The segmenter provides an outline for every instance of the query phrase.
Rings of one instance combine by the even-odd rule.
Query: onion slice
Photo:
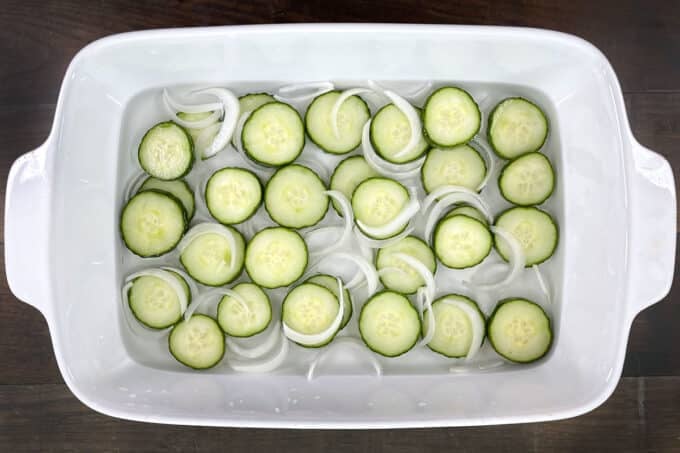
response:
[[[245,300],[234,290],[223,288],[218,288],[207,292],[198,297],[194,303],[193,302],[187,311],[183,313],[185,320],[190,319],[196,311],[199,308],[205,304],[209,300],[217,296],[227,296],[235,300],[249,313],[250,309]]]
[[[420,203],[414,190],[410,189],[410,199],[408,203],[399,213],[399,214],[386,224],[379,227],[375,227],[367,225],[360,220],[357,220],[357,224],[363,232],[371,236],[382,237],[393,235],[403,228],[410,220],[415,215],[420,211]]]
[[[242,131],[245,124],[252,112],[243,112],[239,117],[235,129],[235,131],[232,137],[232,141],[235,147],[240,153],[244,153],[241,137],[242,137]]]
[[[357,287],[360,282],[365,281],[367,285],[369,294],[373,294],[377,289],[379,282],[377,271],[371,261],[361,256],[345,252],[333,252],[322,257],[313,265],[310,268],[309,272],[313,272],[325,262],[329,260],[343,260],[350,261],[356,265],[359,270],[356,277],[345,285],[346,289],[351,290]]]
[[[139,173],[131,179],[128,183],[124,192],[126,197],[125,200],[131,199],[137,192],[141,186],[142,182],[148,178],[148,175],[145,173]]]
[[[419,308],[421,321],[424,321],[425,314],[427,312],[428,328],[423,337],[419,343],[419,346],[425,346],[431,342],[434,337],[436,326],[436,321],[432,307],[432,299],[428,295],[428,291],[420,288],[417,296],[419,303]]]
[[[336,278],[338,284],[339,298],[339,307],[338,312],[332,323],[322,332],[315,334],[303,334],[291,328],[282,320],[283,330],[284,335],[291,340],[297,343],[308,346],[313,346],[325,342],[333,336],[338,330],[342,322],[344,314],[344,290],[342,282],[339,278]]]
[[[372,91],[365,88],[354,88],[343,91],[336,100],[332,107],[330,114],[330,118],[331,126],[333,133],[336,139],[340,139],[340,135],[338,123],[338,114],[341,107],[344,102],[349,98],[356,95]]]
[[[426,211],[437,199],[449,194],[458,193],[463,193],[469,196],[470,201],[463,200],[461,201],[472,205],[482,212],[490,223],[492,223],[493,218],[487,205],[478,193],[464,186],[450,185],[446,185],[438,188],[429,193],[424,199],[422,203],[422,210]]]
[[[197,113],[203,113],[211,111],[222,111],[223,107],[224,107],[222,103],[185,104],[177,101],[170,95],[167,89],[164,89],[162,96],[165,103],[174,112],[181,112],[194,114]]]
[[[139,322],[135,317],[130,308],[128,294],[129,290],[134,282],[130,281],[123,286],[121,291],[123,307],[123,316],[127,325],[129,330],[134,334],[139,336],[142,335],[150,335],[154,337],[159,337],[168,333],[172,327],[170,327],[163,329],[153,329],[146,326]]]
[[[208,88],[193,92],[199,94],[205,94],[212,95],[218,98],[223,105],[224,115],[224,119],[219,130],[212,143],[207,149],[203,151],[203,157],[208,158],[213,156],[226,147],[231,140],[239,117],[240,105],[238,98],[229,90],[224,88]]]
[[[538,265],[535,264],[531,266],[533,270],[541,290],[545,297],[548,303],[551,304],[552,302],[551,293],[546,282],[543,277]]]
[[[226,238],[231,252],[230,257],[229,269],[233,270],[236,264],[235,259],[236,242],[233,231],[223,225],[209,222],[205,222],[194,226],[184,236],[177,247],[180,255],[192,241],[198,237],[207,234],[217,234]]]
[[[515,237],[509,231],[497,226],[491,226],[491,231],[496,235],[500,236],[502,240],[506,241],[510,248],[511,253],[510,260],[510,267],[509,271],[503,279],[494,283],[475,283],[475,287],[478,289],[487,290],[493,290],[507,285],[513,282],[525,266],[526,258],[521,246]]]
[[[327,81],[323,82],[312,82],[287,85],[279,88],[278,93],[273,97],[283,102],[302,102],[310,100],[320,95],[333,90],[335,86],[330,82]]]
[[[266,354],[272,350],[276,344],[278,339],[281,338],[281,328],[278,322],[272,322],[273,327],[270,331],[264,338],[261,343],[256,346],[250,347],[243,346],[237,341],[240,339],[228,337],[226,339],[227,347],[234,353],[239,356],[244,358],[253,359],[258,358]]]
[[[181,276],[185,281],[189,287],[190,293],[192,298],[198,296],[199,291],[197,286],[194,280],[187,273],[180,269],[174,267],[166,266],[159,267],[164,270],[173,272]]]
[[[490,224],[492,222],[492,218],[484,202],[478,203],[478,196],[472,196],[467,193],[461,192],[459,193],[451,193],[445,196],[435,205],[426,218],[424,233],[424,238],[430,238],[433,230],[437,222],[444,212],[447,209],[451,206],[462,202],[470,204],[481,211],[489,221]]]
[[[394,157],[400,157],[408,154],[417,146],[422,138],[422,125],[418,114],[414,107],[407,101],[392,91],[386,89],[384,93],[392,102],[407,118],[411,131],[409,140],[402,150],[396,153]]]
[[[184,313],[187,311],[188,303],[188,299],[183,287],[176,277],[166,270],[158,268],[150,268],[132,274],[125,278],[125,283],[131,283],[136,278],[144,276],[150,276],[158,278],[162,280],[170,286],[176,292],[180,306],[180,313]]]
[[[258,373],[264,373],[272,371],[279,367],[285,360],[289,351],[289,341],[282,335],[278,335],[281,345],[277,353],[272,357],[267,359],[251,360],[238,360],[227,357],[227,362],[230,367],[237,372]]]
[[[214,140],[222,126],[222,122],[218,122],[206,127],[200,131],[196,138],[195,143],[195,149],[198,153],[201,158],[205,157],[205,152],[210,148]]]
[[[476,189],[478,193],[487,185],[490,178],[493,174],[495,170],[495,159],[492,152],[490,150],[483,142],[476,140],[472,140],[471,144],[475,145],[475,149],[481,149],[485,156],[485,160],[487,165],[487,170],[485,176]]]
[[[335,190],[328,190],[323,193],[337,201],[340,206],[342,212],[344,224],[340,238],[328,246],[316,251],[312,251],[312,255],[320,255],[330,253],[336,250],[344,245],[350,236],[352,231],[354,220],[353,213],[350,202],[342,192]],[[304,236],[306,241],[311,235],[319,233],[323,231],[330,231],[331,228],[339,228],[337,227],[328,227],[319,229],[312,230]]]
[[[402,231],[402,232],[395,236],[385,239],[374,239],[367,236],[357,227],[354,230],[358,240],[362,243],[367,247],[371,249],[377,249],[384,248],[397,243],[403,239],[408,236],[413,232],[415,228],[413,226],[409,226]]]
[[[406,179],[420,176],[420,168],[425,161],[426,155],[414,161],[402,164],[395,164],[382,159],[375,151],[370,141],[370,125],[372,120],[368,120],[364,126],[362,133],[362,143],[363,155],[367,163],[376,171],[387,176],[400,179]]]
[[[476,355],[480,348],[484,337],[485,331],[484,321],[478,312],[467,304],[457,299],[444,298],[441,303],[443,303],[457,307],[467,315],[473,331],[473,336],[469,351],[465,357],[467,361]]]
[[[423,263],[413,256],[400,252],[389,255],[395,258],[402,261],[410,267],[417,273],[418,273],[425,283],[425,293],[426,299],[433,300],[435,295],[436,287],[433,273]]]
[[[382,368],[379,362],[374,355],[369,352],[364,346],[363,342],[355,338],[346,336],[337,338],[325,351],[321,351],[312,362],[309,367],[307,374],[307,380],[310,381],[314,379],[316,375],[316,370],[322,361],[343,347],[350,347],[355,350],[358,354],[364,354],[369,360],[375,372],[376,377],[382,377]]]

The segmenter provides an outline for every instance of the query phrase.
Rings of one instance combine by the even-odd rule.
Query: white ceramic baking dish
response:
[[[589,43],[573,36],[542,30],[490,27],[325,24],[177,29],[122,34],[97,41],[81,51],[68,68],[59,97],[53,128],[45,144],[15,161],[8,180],[5,219],[5,257],[8,282],[16,297],[38,308],[47,319],[59,367],[68,386],[79,399],[97,411],[121,418],[163,423],[227,426],[356,428],[480,425],[559,419],[585,413],[603,402],[613,391],[621,373],[631,321],[639,311],[662,298],[670,288],[674,266],[676,204],[672,172],[664,158],[638,144],[630,132],[619,82],[605,57]],[[552,120],[551,147],[559,178],[554,210],[562,231],[559,251],[548,270],[554,283],[557,340],[550,355],[533,367],[505,366],[490,370],[469,369],[456,375],[436,368],[396,367],[380,379],[364,373],[330,374],[309,382],[303,374],[292,371],[253,376],[220,371],[202,373],[145,362],[132,353],[121,323],[119,292],[124,270],[117,221],[123,189],[133,164],[128,151],[143,128],[134,125],[138,100],[162,87],[185,85],[237,86],[330,79],[335,80],[444,80],[472,87],[496,86],[540,97]]]

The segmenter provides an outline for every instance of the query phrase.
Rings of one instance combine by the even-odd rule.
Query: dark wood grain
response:
[[[429,451],[492,452],[612,451],[621,452],[655,451],[660,452],[680,451],[680,433],[677,422],[677,412],[680,407],[680,378],[624,378],[607,404],[584,416],[559,422],[474,428],[355,431],[220,429],[193,427],[161,426],[116,420],[93,412],[74,399],[63,385],[17,386],[0,386],[0,451],[17,452],[61,450],[153,452],[157,451],[200,452],[225,451],[272,452],[295,451],[299,452],[418,453]]]
[[[210,0],[190,1],[31,1],[5,0],[0,9],[0,205],[4,212],[4,188],[10,164],[17,156],[41,144],[49,132],[61,80],[71,58],[87,43],[110,34],[141,29],[183,26],[297,22],[388,22],[511,25],[550,28],[582,36],[600,48],[608,56],[622,83],[632,128],[639,141],[669,159],[680,182],[680,5],[678,1],[591,0],[517,1],[357,0],[327,1],[263,0],[218,2]],[[593,413],[571,420],[554,423],[482,428],[364,432],[237,430],[157,426],[110,419],[85,408],[65,388],[56,366],[46,323],[38,311],[17,301],[10,293],[3,278],[0,289],[0,451],[299,451],[368,451],[413,452],[443,450],[474,451],[680,451],[680,278],[676,278],[670,294],[660,303],[639,314],[632,327],[623,378],[613,397]]]

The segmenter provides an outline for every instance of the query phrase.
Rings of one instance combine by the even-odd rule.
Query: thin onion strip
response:
[[[432,272],[421,261],[414,257],[405,253],[398,252],[390,255],[392,257],[402,261],[414,270],[424,281],[426,299],[434,299],[436,288],[434,276]]]
[[[350,237],[352,231],[354,220],[353,211],[350,203],[346,196],[342,192],[334,190],[328,190],[323,193],[336,201],[337,201],[340,206],[342,212],[344,224],[340,238],[338,240],[323,248],[312,252],[313,255],[318,255],[330,253],[343,246]],[[307,241],[313,234],[318,234],[321,230],[330,231],[329,229],[325,228],[321,229],[312,230],[304,236]],[[338,228],[336,227],[327,227],[330,228]]]
[[[366,93],[372,91],[365,88],[354,88],[343,91],[336,100],[332,107],[330,114],[330,121],[332,130],[334,135],[336,139],[340,139],[340,133],[338,123],[338,114],[341,107],[344,102],[351,97],[360,94]]]
[[[442,303],[454,306],[464,312],[469,319],[472,329],[473,336],[469,350],[465,357],[468,360],[474,357],[481,347],[482,342],[484,338],[485,330],[484,320],[483,319],[477,310],[471,307],[466,303],[456,299],[448,298],[443,298]]]
[[[186,312],[188,305],[188,298],[183,287],[176,277],[166,270],[157,268],[149,268],[129,275],[125,280],[126,283],[132,282],[137,278],[145,276],[149,276],[159,278],[171,287],[176,294],[180,307],[180,313],[182,314]]]
[[[414,190],[410,190],[410,199],[406,206],[391,220],[387,224],[377,227],[367,225],[360,220],[355,221],[360,228],[361,231],[371,236],[380,237],[390,236],[395,234],[401,230],[420,210],[420,203]]]
[[[438,199],[446,195],[457,193],[463,193],[469,196],[472,201],[463,201],[470,204],[471,204],[482,212],[490,223],[492,223],[493,218],[487,205],[478,193],[470,189],[463,186],[451,185],[445,185],[434,190],[425,197],[422,203],[421,210],[426,211]]]
[[[215,96],[220,100],[223,106],[224,114],[224,119],[218,132],[213,142],[207,149],[203,151],[203,157],[208,158],[213,156],[226,147],[231,140],[234,133],[239,116],[240,110],[240,104],[238,99],[230,90],[223,88],[206,88],[208,89],[199,90],[194,93],[199,94],[206,94]]]
[[[409,226],[396,236],[384,239],[377,239],[371,238],[367,236],[357,227],[354,229],[357,239],[367,247],[371,249],[378,249],[388,247],[392,245],[397,243],[408,236],[413,232],[415,228],[413,226]]]
[[[466,193],[460,192],[462,193],[451,193],[445,196],[438,202],[435,205],[426,218],[424,233],[424,238],[430,238],[434,228],[439,219],[450,206],[463,202],[472,205],[477,208],[489,219],[491,218],[488,209],[485,204],[478,203],[477,198]]]
[[[287,357],[289,350],[289,342],[283,335],[279,335],[281,345],[277,353],[273,357],[266,359],[242,360],[237,360],[227,356],[227,363],[234,371],[248,373],[263,373],[270,372],[280,367]]]
[[[270,331],[264,338],[261,343],[256,346],[250,347],[246,347],[239,344],[239,339],[235,338],[227,337],[226,340],[227,347],[235,354],[243,358],[252,359],[258,358],[266,354],[272,350],[281,336],[281,329],[280,325],[278,322],[272,323],[273,327]]]
[[[510,269],[503,279],[494,283],[475,283],[475,287],[478,289],[487,290],[494,290],[505,286],[513,282],[525,266],[526,258],[521,245],[518,241],[509,231],[497,226],[491,226],[491,231],[498,236],[508,244],[510,248]]]
[[[223,107],[223,103],[213,103],[191,104],[180,103],[171,96],[167,89],[164,89],[162,96],[164,101],[170,109],[175,112],[182,112],[191,114],[202,113],[213,111],[222,111]]]
[[[282,102],[304,102],[315,98],[334,89],[333,83],[327,81],[325,82],[313,82],[288,85],[280,88],[274,98]]]
[[[473,140],[471,144],[475,145],[475,149],[481,149],[484,155],[487,166],[486,173],[483,179],[480,183],[476,188],[477,192],[481,191],[488,183],[495,170],[495,159],[490,149],[481,141]]]
[[[229,271],[233,270],[236,265],[235,255],[236,247],[236,242],[233,231],[222,225],[209,222],[204,222],[193,227],[187,232],[180,242],[177,249],[181,255],[188,245],[196,238],[206,234],[217,234],[222,236],[227,239],[230,253]]]
[[[551,293],[547,284],[537,264],[531,266],[538,282],[539,286],[547,301],[550,305],[552,302]]]
[[[162,336],[168,333],[171,327],[163,329],[153,329],[144,325],[135,317],[129,304],[128,293],[134,282],[130,281],[123,286],[122,289],[123,316],[130,332],[138,336],[145,335]]]
[[[425,161],[426,155],[412,162],[401,164],[394,164],[383,159],[377,154],[370,141],[370,125],[372,120],[368,120],[364,126],[362,133],[362,145],[363,155],[368,165],[376,171],[387,176],[399,179],[406,179],[420,176],[420,168]]]
[[[338,312],[330,325],[324,331],[314,334],[305,334],[297,331],[290,327],[282,319],[283,331],[284,335],[291,340],[302,345],[313,346],[327,341],[335,335],[339,329],[344,315],[344,290],[342,282],[339,278],[336,278],[338,285],[339,296],[338,299],[339,305]]]
[[[386,90],[384,93],[392,102],[407,118],[411,130],[409,140],[402,150],[396,153],[394,157],[398,158],[406,155],[413,151],[422,138],[422,125],[418,114],[414,107],[407,101],[392,91]]]
[[[188,310],[184,314],[185,320],[189,320],[197,310],[209,300],[213,299],[218,296],[228,296],[233,299],[243,307],[246,312],[250,313],[250,309],[245,299],[234,290],[225,288],[219,288],[207,292],[198,297],[194,303],[192,303]],[[217,300],[223,299],[221,297]]]

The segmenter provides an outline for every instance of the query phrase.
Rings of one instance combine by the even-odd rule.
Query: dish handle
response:
[[[6,275],[11,292],[19,299],[35,307],[44,314],[49,298],[48,245],[50,178],[47,171],[46,160],[51,144],[49,139],[38,148],[19,157],[13,164],[9,173],[6,190],[4,236],[5,260]]]
[[[643,146],[633,139],[633,161],[634,167],[629,191],[630,197],[631,221],[628,257],[629,263],[629,304],[631,318],[645,308],[661,300],[669,291],[673,280],[676,242],[676,200],[674,176],[671,167],[665,158]]]

